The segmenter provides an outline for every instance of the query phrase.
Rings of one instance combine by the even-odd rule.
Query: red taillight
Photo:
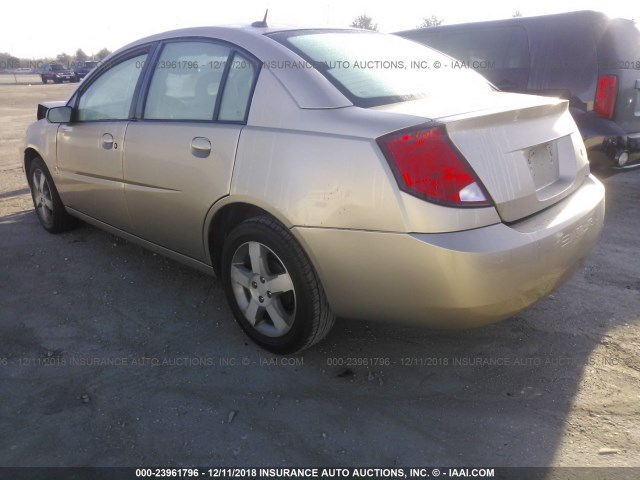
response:
[[[604,75],[599,77],[595,106],[595,113],[601,117],[608,119],[612,119],[613,117],[618,90],[617,76],[613,75]]]
[[[492,204],[486,191],[469,166],[449,140],[443,126],[438,128],[400,131],[379,138],[378,143],[385,154],[401,190],[433,202],[453,206],[488,206]]]

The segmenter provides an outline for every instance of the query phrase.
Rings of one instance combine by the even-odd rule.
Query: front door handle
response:
[[[106,133],[102,135],[102,148],[109,150],[113,148],[114,146],[114,139],[112,135],[108,133]]]
[[[194,137],[191,143],[191,153],[196,157],[201,158],[205,158],[209,156],[211,151],[211,144],[210,140],[204,137]]]

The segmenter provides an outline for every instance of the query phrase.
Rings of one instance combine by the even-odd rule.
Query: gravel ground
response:
[[[340,321],[325,342],[297,357],[274,357],[251,344],[233,321],[218,281],[86,225],[64,235],[49,235],[39,226],[20,165],[19,147],[26,125],[34,119],[37,101],[65,99],[73,85],[0,85],[0,432],[0,466],[367,466],[640,466],[640,258],[637,239],[640,232],[640,169],[603,178],[607,189],[607,222],[601,240],[585,264],[565,286],[529,310],[500,324],[463,332],[437,331],[366,322]]]

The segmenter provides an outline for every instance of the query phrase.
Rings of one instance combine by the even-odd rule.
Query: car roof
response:
[[[210,26],[192,27],[172,30],[145,37],[122,48],[129,48],[138,44],[142,45],[146,43],[183,37],[208,37],[215,38],[226,37],[230,35],[235,36],[249,38],[260,38],[267,34],[285,31],[306,30],[317,30],[317,28],[280,25],[274,25],[266,27],[255,27],[248,24],[228,24],[230,25]]]

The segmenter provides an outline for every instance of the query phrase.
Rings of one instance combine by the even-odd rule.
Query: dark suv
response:
[[[40,75],[43,83],[47,84],[46,83],[50,80],[56,83],[61,83],[65,81],[76,82],[77,80],[75,73],[63,65],[59,64],[52,63],[43,65],[40,71]]]
[[[603,13],[588,11],[533,17],[521,17],[503,20],[426,28],[400,32],[398,34],[444,52],[458,60],[449,68],[473,68],[502,90],[562,97],[569,100],[571,111],[586,144],[592,164],[599,166],[605,164],[624,167],[640,160],[640,32],[631,20],[609,18]]]
[[[76,78],[78,81],[82,79],[92,70],[98,65],[98,61],[77,61],[72,64],[72,69],[75,74]]]

